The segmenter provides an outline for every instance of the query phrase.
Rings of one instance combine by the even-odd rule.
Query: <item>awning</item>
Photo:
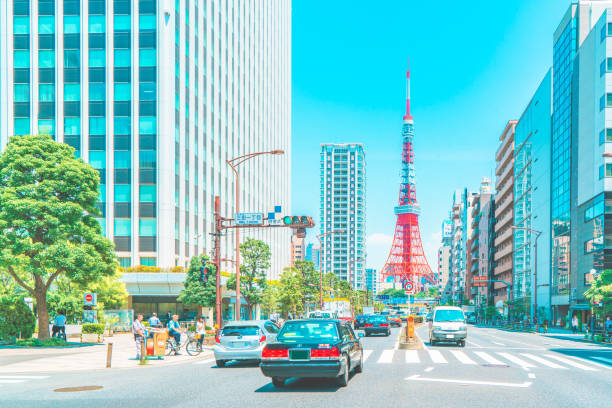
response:
[[[591,306],[588,304],[575,304],[577,305],[572,305],[570,306],[570,310],[591,310]]]

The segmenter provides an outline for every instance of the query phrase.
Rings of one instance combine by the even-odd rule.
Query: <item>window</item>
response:
[[[103,83],[90,83],[89,86],[89,100],[92,101],[104,101],[105,99],[105,84]]]
[[[139,120],[139,133],[142,134],[155,134],[156,132],[156,117],[140,117]]]
[[[14,17],[13,24],[13,33],[16,34],[29,34],[30,30],[30,18],[28,17]]]
[[[607,93],[606,96],[606,107],[611,107],[612,105],[612,93]]]
[[[114,201],[117,202],[131,202],[131,187],[128,183],[128,185],[116,185],[114,189]]]
[[[28,118],[15,118],[14,123],[14,131],[15,135],[25,135],[30,134],[30,119]]]
[[[64,64],[66,68],[78,68],[80,65],[80,50],[64,50]]]
[[[114,99],[117,101],[129,101],[131,98],[131,84],[129,83],[115,83],[114,88]]]
[[[49,119],[47,120],[39,120],[38,123],[38,133],[40,134],[51,135],[55,135],[55,120],[53,119]]]
[[[52,50],[40,50],[39,53],[39,67],[42,68],[53,68],[55,65],[55,52]]]
[[[131,167],[131,151],[115,151],[114,156],[114,167],[117,169],[126,169]]]
[[[154,15],[142,15],[142,13],[139,17],[139,28],[141,31],[144,30],[155,30],[156,28],[156,16]]]
[[[608,36],[612,36],[612,23],[608,23],[607,26],[607,34]]]
[[[17,102],[29,102],[30,98],[30,88],[29,84],[15,84],[14,87],[14,101]]]
[[[40,84],[42,85],[39,85],[39,101],[42,102],[54,102],[55,100],[55,85],[44,84]]]
[[[89,52],[89,66],[92,67],[104,67],[105,65],[105,50],[94,50],[90,49]]]
[[[139,222],[139,235],[142,236],[156,236],[156,219],[140,219]]]
[[[100,135],[104,135],[106,132],[106,119],[103,117],[90,117],[89,122],[89,134]]]
[[[105,31],[105,16],[103,15],[90,15],[89,18],[89,33],[104,33]]]
[[[80,118],[72,117],[67,117],[65,118],[64,119],[64,134],[67,135],[80,135]]]
[[[115,31],[124,30],[131,30],[131,16],[129,15],[115,15],[114,18],[114,29]]]
[[[131,258],[129,257],[118,257],[119,265],[120,267],[125,268],[129,268],[131,265]]]
[[[612,177],[612,163],[606,163],[605,166],[605,177]]]
[[[93,168],[98,169],[105,169],[106,167],[106,153],[103,151],[90,151],[89,154],[89,163]]]
[[[131,64],[131,50],[127,49],[116,49],[114,52],[114,59],[115,59],[114,63],[116,67],[129,67]]]
[[[73,16],[64,16],[64,33],[67,34],[75,34],[80,33],[80,17],[77,15]]]
[[[156,258],[154,257],[141,257],[140,260],[140,264],[144,266],[156,266]]]
[[[142,168],[155,168],[156,166],[156,150],[140,150],[139,157],[139,167]]]
[[[140,49],[139,52],[139,65],[143,67],[151,67],[156,66],[156,50],[154,49]]]
[[[584,244],[584,253],[587,254],[603,249],[603,237],[599,237],[588,240]]]
[[[131,118],[129,117],[115,117],[114,120],[114,133],[117,135],[129,135],[131,132]]]
[[[156,202],[156,186],[154,185],[142,185],[140,186],[139,187],[139,201],[142,202]]]
[[[55,32],[54,27],[54,21],[55,17],[53,16],[39,16],[39,34],[52,34]]]
[[[142,101],[151,101],[156,99],[156,83],[152,82],[141,82],[140,84],[139,95],[139,99]]]
[[[116,218],[114,221],[114,226],[115,236],[131,236],[131,219],[124,219]]]
[[[64,87],[64,100],[67,101],[80,101],[80,84],[76,83],[78,84],[65,84]]]

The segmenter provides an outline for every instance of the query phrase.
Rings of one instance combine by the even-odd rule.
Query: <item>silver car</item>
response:
[[[227,322],[224,327],[216,338],[216,343],[213,349],[216,361],[217,367],[224,367],[227,362],[231,360],[260,360],[262,350],[268,342],[272,342],[276,340],[276,336],[280,329],[275,323],[269,320],[251,320],[249,321],[237,321]]]

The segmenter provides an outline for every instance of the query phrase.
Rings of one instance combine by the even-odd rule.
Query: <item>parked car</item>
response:
[[[356,330],[362,328],[365,323],[366,317],[366,315],[358,315],[354,321],[353,324],[353,328]]]
[[[315,310],[317,311],[313,311],[309,312],[308,317],[310,319],[316,319],[320,318],[329,319],[334,319],[338,318],[336,313],[335,312],[327,311]]]
[[[349,380],[350,371],[361,372],[363,368],[363,350],[359,338],[345,321],[334,319],[304,319],[287,321],[276,338],[276,342],[267,344],[262,352],[260,368],[264,376],[272,378],[272,382],[275,387],[284,387],[286,379],[294,377],[323,378],[334,378],[339,386],[346,386]]]
[[[466,318],[466,322],[469,324],[476,324],[476,318],[475,314],[471,313],[473,314],[469,314]]]
[[[365,336],[368,336],[372,334],[384,334],[389,337],[390,333],[390,330],[388,317],[383,315],[371,315],[366,318],[366,321],[364,327]]]
[[[398,315],[394,315],[392,314],[388,316],[388,318],[389,322],[392,327],[401,327],[402,323],[401,317]]]
[[[237,321],[227,322],[225,326],[215,338],[216,343],[213,349],[217,367],[224,367],[227,362],[233,360],[260,360],[262,351],[267,343],[275,340],[277,335],[280,330],[276,324],[270,320],[251,320],[249,321]]]
[[[456,307],[445,306],[435,308],[433,312],[433,317],[429,324],[429,341],[432,346],[438,342],[452,342],[457,343],[460,347],[464,347],[467,334],[467,326],[462,308]]]

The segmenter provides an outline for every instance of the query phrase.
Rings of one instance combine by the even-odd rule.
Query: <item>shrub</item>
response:
[[[104,332],[104,324],[98,323],[84,323],[82,326],[82,333],[85,334],[103,334]]]
[[[7,340],[14,337],[29,338],[31,337],[36,325],[35,318],[32,312],[22,299],[18,299],[5,297],[0,297],[0,337]]]

